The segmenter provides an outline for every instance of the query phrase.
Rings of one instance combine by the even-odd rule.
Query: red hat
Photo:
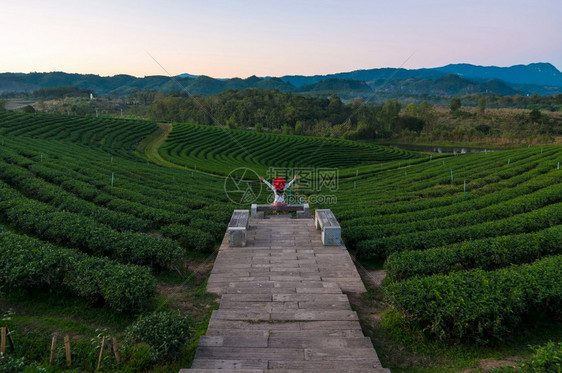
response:
[[[280,178],[276,178],[273,183],[274,187],[278,190],[283,190],[286,184],[286,180],[282,178],[278,177]]]

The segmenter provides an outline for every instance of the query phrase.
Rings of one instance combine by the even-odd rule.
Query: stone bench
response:
[[[297,218],[310,218],[309,204],[288,204],[284,206],[276,206],[261,204],[251,204],[251,218],[264,219],[264,212],[268,211],[271,212],[275,211],[282,212],[288,212],[297,211]]]
[[[229,246],[234,247],[246,246],[246,233],[248,229],[249,221],[249,210],[234,210],[230,221],[227,229],[229,242]]]
[[[324,245],[329,246],[338,246],[342,244],[341,235],[341,228],[337,220],[331,210],[327,209],[317,209],[315,212],[315,223],[316,229],[321,229],[322,233],[321,238]]]

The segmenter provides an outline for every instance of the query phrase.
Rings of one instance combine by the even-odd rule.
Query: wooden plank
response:
[[[116,337],[113,337],[112,340],[112,347],[114,355],[115,358],[118,363],[121,361],[121,358],[118,343]]]
[[[269,332],[270,339],[279,338],[316,338],[320,337],[339,338],[364,338],[363,332],[359,329],[339,329],[321,329],[301,330],[295,331],[277,330],[273,330]]]
[[[249,212],[245,210],[235,210],[232,215],[228,226],[233,228],[240,227],[246,227],[248,223],[249,216]]]
[[[97,364],[97,369],[98,371],[101,367],[101,365],[103,354],[105,343],[105,336],[103,336],[102,339],[100,351]]]
[[[313,321],[358,321],[358,316],[353,310],[316,310],[299,309],[283,312],[275,312],[271,313],[271,320],[298,321],[304,321],[308,320]]]
[[[255,336],[257,335],[223,335],[221,336],[201,336],[199,340],[199,346],[205,346],[210,347],[214,346],[227,347],[250,347],[263,348],[268,347],[268,335]]]
[[[215,347],[199,346],[197,350],[196,357],[210,359],[233,359],[252,360],[271,359],[294,360],[305,360],[303,349],[293,348],[294,349],[284,348],[261,348],[239,347]]]
[[[387,372],[382,367],[369,339],[363,335],[356,313],[352,310],[347,297],[341,290],[364,291],[364,287],[353,262],[344,245],[330,247],[322,246],[321,235],[312,219],[254,219],[246,237],[246,246],[230,250],[226,239],[221,247],[207,284],[223,296],[218,310],[213,311],[206,335],[200,338],[191,370],[181,370],[186,373],[230,371],[245,372],[279,370],[297,372]],[[317,211],[317,219],[321,225],[340,227],[330,210]],[[265,210],[279,210],[266,204]]]
[[[268,369],[273,370],[289,371],[293,372],[297,371],[306,372],[337,372],[354,373],[359,372],[363,373],[368,372],[377,372],[382,371],[376,369],[378,366],[377,362],[372,359],[357,358],[352,361],[307,361],[303,362],[299,361],[284,361],[279,359],[271,360],[270,359]]]
[[[260,212],[271,211],[287,211],[285,212],[294,211],[304,211],[304,205],[296,204],[289,204],[284,206],[262,205],[257,205],[256,207],[256,211]]]
[[[1,327],[0,330],[0,353],[5,354],[6,350],[6,341],[7,331],[7,327]]]
[[[295,336],[291,337],[287,337],[283,338],[279,337],[273,337],[269,338],[269,347],[282,348],[305,348],[330,349],[334,348],[339,349],[354,348],[352,349],[361,348],[372,348],[372,344],[369,338],[362,336],[358,338],[337,337],[329,336]]]
[[[57,337],[56,335],[52,337],[51,350],[50,354],[49,365],[52,365],[54,361],[55,352],[56,346]]]
[[[315,348],[305,349],[305,360],[326,360],[330,361],[339,360],[354,360],[358,358],[371,358],[376,359],[378,358],[375,351],[372,347],[366,348],[348,348],[344,349],[338,348]]]
[[[330,226],[336,227],[340,227],[340,226],[334,214],[331,211],[327,213],[327,219],[329,220]]]
[[[220,370],[224,372],[225,370],[228,371],[236,370],[236,372],[249,372],[253,370],[257,372],[263,372],[263,370],[267,369],[268,364],[268,360],[260,359],[249,360],[249,359],[244,360],[240,359],[218,359],[214,360],[206,359],[198,359],[193,362],[193,368],[199,369],[203,370],[204,368],[206,373],[209,373],[209,369]]]
[[[64,337],[64,341],[67,367],[71,368],[71,358],[70,339],[68,335]]]
[[[6,327],[7,335],[8,340],[13,351],[15,351],[15,344],[13,340],[12,334],[8,327]]]

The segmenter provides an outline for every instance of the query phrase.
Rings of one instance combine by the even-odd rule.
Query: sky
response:
[[[91,73],[106,76],[125,74],[137,76],[191,74],[223,78],[256,76],[315,75],[383,67],[402,67],[407,69],[442,66],[451,63],[505,66],[538,62],[549,62],[562,70],[562,1],[558,0],[447,0],[373,0],[369,1],[355,0],[229,0],[89,1],[8,0],[2,6],[2,21],[0,25],[0,72],[39,72],[62,71],[73,73]]]

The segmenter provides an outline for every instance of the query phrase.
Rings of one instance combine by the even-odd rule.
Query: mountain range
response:
[[[526,65],[517,65],[509,67],[481,66],[466,64],[453,64],[435,68],[412,69],[394,68],[380,68],[313,76],[291,75],[279,77],[261,77],[252,76],[248,78],[217,79],[206,76],[183,74],[172,78],[167,76],[148,76],[141,78],[123,74],[107,77],[91,74],[73,74],[61,72],[39,73],[0,73],[0,93],[11,92],[28,92],[43,88],[70,86],[88,89],[97,95],[110,94],[125,95],[137,90],[154,90],[163,92],[178,91],[186,91],[192,94],[203,95],[217,94],[225,90],[233,89],[237,90],[249,88],[275,89],[286,92],[323,95],[334,93],[341,95],[366,96],[377,94],[454,96],[472,94],[526,95],[530,94],[553,95],[562,93],[562,73],[549,63],[534,63]]]

